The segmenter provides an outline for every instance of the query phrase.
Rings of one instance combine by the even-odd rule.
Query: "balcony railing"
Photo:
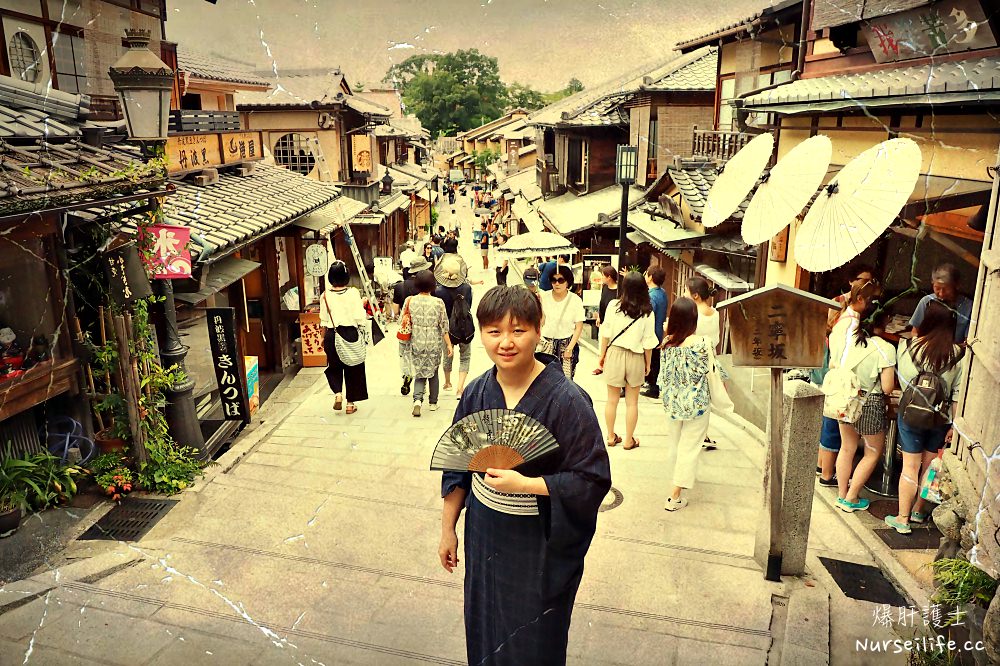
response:
[[[694,128],[692,138],[692,157],[702,158],[726,162],[737,152],[752,139],[754,135],[728,130],[702,130]]]
[[[233,111],[176,110],[175,110],[171,110],[168,132],[171,134],[178,133],[241,131],[239,112]]]

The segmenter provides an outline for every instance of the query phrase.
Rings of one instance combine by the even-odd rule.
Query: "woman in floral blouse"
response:
[[[676,441],[677,451],[673,474],[673,489],[665,504],[666,511],[675,511],[686,506],[689,501],[681,496],[683,490],[691,488],[695,481],[698,459],[708,427],[712,399],[709,382],[711,372],[717,372],[712,344],[707,338],[695,334],[698,323],[698,307],[690,298],[678,298],[669,311],[666,334],[663,338],[660,377],[661,395],[667,416],[666,434],[669,441]]]

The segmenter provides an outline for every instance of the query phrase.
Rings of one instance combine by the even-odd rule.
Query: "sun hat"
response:
[[[426,258],[421,255],[418,255],[411,260],[408,269],[410,275],[414,275],[420,271],[431,269],[431,263]]]
[[[460,255],[454,254],[446,254],[442,258],[435,269],[434,274],[438,283],[445,287],[452,288],[457,287],[465,282],[468,271],[468,267]]]

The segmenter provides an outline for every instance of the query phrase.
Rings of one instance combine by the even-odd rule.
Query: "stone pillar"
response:
[[[783,426],[783,469],[782,512],[779,524],[782,532],[782,575],[799,575],[804,573],[815,481],[815,467],[822,420],[823,394],[815,385],[799,380],[791,380],[784,383]],[[763,569],[767,566],[771,527],[769,502],[772,460],[766,462],[763,490],[763,511],[759,517],[754,553],[755,559]]]

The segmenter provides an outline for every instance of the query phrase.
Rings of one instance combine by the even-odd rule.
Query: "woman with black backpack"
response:
[[[916,497],[923,476],[940,450],[952,437],[952,405],[957,396],[962,375],[961,360],[964,350],[953,341],[957,322],[955,311],[939,301],[931,300],[927,305],[917,339],[900,341],[897,356],[898,376],[903,389],[897,421],[897,431],[903,459],[903,467],[899,483],[899,512],[885,517],[885,523],[901,534],[911,533],[910,523],[924,523],[930,514],[924,511],[924,499]]]
[[[438,283],[434,294],[444,302],[449,325],[449,337],[453,346],[457,347],[459,358],[459,369],[455,393],[457,397],[461,397],[471,365],[471,344],[475,336],[476,331],[471,309],[473,294],[467,278],[468,267],[457,253],[444,256],[435,270],[435,278]],[[444,356],[443,370],[444,374],[444,390],[452,389],[451,378],[454,356]]]

